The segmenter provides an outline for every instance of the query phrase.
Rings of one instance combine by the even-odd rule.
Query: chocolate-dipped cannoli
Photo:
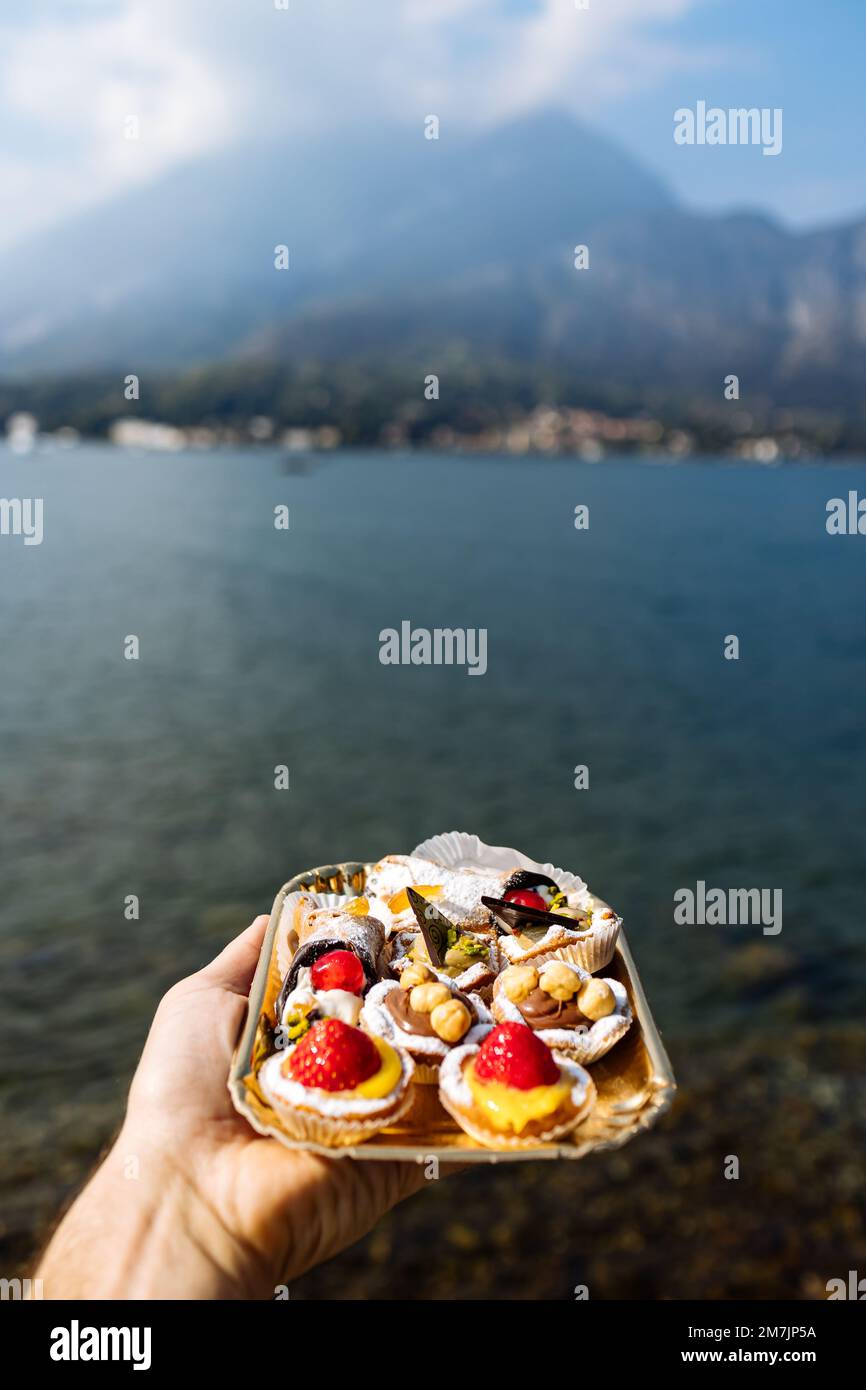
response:
[[[277,1017],[281,1018],[286,1001],[296,988],[306,982],[303,972],[310,972],[320,959],[329,954],[351,952],[359,961],[364,973],[363,988],[364,992],[380,979],[379,960],[384,944],[384,930],[381,923],[374,917],[327,909],[310,911],[301,922],[298,933],[300,940],[285,977],[276,1008]]]

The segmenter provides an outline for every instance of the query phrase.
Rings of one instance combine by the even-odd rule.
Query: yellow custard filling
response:
[[[561,1075],[560,1082],[522,1090],[494,1081],[481,1081],[475,1076],[474,1063],[470,1061],[464,1069],[463,1076],[476,1104],[491,1128],[500,1132],[511,1131],[520,1135],[528,1123],[545,1118],[553,1113],[569,1099],[573,1083]]]
[[[367,1099],[379,1099],[388,1095],[399,1083],[402,1073],[402,1066],[399,1055],[389,1044],[379,1037],[369,1035],[379,1054],[380,1060],[380,1068],[363,1082],[351,1089],[330,1092],[322,1090],[322,1094],[342,1098],[357,1097]],[[291,1052],[282,1064],[282,1075],[291,1080],[290,1068]]]
[[[402,1070],[400,1058],[394,1049],[381,1038],[372,1035],[371,1039],[379,1052],[381,1060],[380,1069],[354,1089],[340,1094],[348,1096],[352,1095],[368,1099],[382,1098],[391,1092],[400,1081]]]

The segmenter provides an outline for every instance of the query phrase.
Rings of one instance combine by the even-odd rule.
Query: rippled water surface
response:
[[[4,987],[0,1157],[4,1249],[19,1258],[110,1134],[153,1006],[166,984],[196,966],[270,900],[283,879],[310,865],[405,850],[439,829],[462,828],[578,871],[619,910],[686,1094],[667,1126],[606,1164],[599,1158],[567,1174],[458,1179],[496,1214],[452,1238],[447,1195],[431,1194],[305,1283],[307,1296],[394,1296],[409,1273],[419,1296],[489,1296],[494,1264],[500,1293],[566,1297],[593,1257],[583,1223],[560,1229],[564,1183],[639,1232],[637,1248],[592,1270],[601,1295],[671,1294],[651,1223],[684,1246],[679,1278],[702,1291],[808,1297],[863,1241],[863,1208],[847,1174],[862,1136],[863,1015],[866,782],[866,538],[826,536],[826,499],[866,488],[866,466],[759,469],[700,461],[678,465],[347,454],[290,463],[271,451],[145,456],[94,447],[0,459],[0,493],[44,498],[44,544],[0,536],[0,743],[3,883],[0,958]],[[742,1229],[743,1275],[731,1253],[695,1269],[695,1220],[710,1251],[741,1220],[713,1165],[738,1144],[771,1165],[803,1165],[787,1219],[764,1189],[736,1196],[758,1225]],[[673,892],[702,878],[708,885],[781,888],[784,930],[674,926]],[[406,619],[416,626],[487,629],[488,672],[379,664],[379,632]],[[518,1248],[527,1211],[549,1223],[547,1272],[520,1273]],[[803,1252],[776,1258],[790,1226],[801,1225],[807,1186],[818,1224]],[[430,1221],[442,1236],[442,1259],[418,1263]],[[590,766],[590,791],[573,790],[574,765]],[[722,659],[725,635],[739,635],[740,661]],[[589,531],[573,529],[576,504],[590,505]],[[277,505],[290,506],[290,531],[273,529]],[[290,791],[274,790],[276,765],[290,767]],[[124,638],[139,637],[140,661],[123,660]],[[126,895],[140,896],[140,920],[124,920]],[[666,1208],[674,1170],[681,1200]],[[645,1186],[656,1204],[633,1205]]]

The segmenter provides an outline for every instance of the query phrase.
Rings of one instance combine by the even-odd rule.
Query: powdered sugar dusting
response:
[[[379,904],[381,899],[386,902],[408,886],[436,885],[443,889],[434,901],[437,908],[456,926],[489,926],[490,913],[480,902],[481,895],[500,897],[510,871],[491,870],[477,864],[454,869],[423,857],[393,855],[385,858],[369,870],[366,887]],[[416,921],[411,908],[392,915],[390,926],[392,931]]]

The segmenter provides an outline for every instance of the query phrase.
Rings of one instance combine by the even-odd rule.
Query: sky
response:
[[[366,0],[26,0],[0,0],[0,246],[8,245],[199,156],[264,135],[334,128],[384,120],[419,122],[430,112],[440,117],[441,138],[542,106],[562,106],[616,139],[662,178],[685,203],[712,212],[754,208],[793,226],[808,227],[866,216],[862,150],[866,131],[862,71],[866,32],[866,0]],[[771,159],[752,147],[688,147],[673,142],[674,111],[701,101],[724,107],[782,108],[783,151]],[[129,116],[139,119],[139,139],[123,138]]]

